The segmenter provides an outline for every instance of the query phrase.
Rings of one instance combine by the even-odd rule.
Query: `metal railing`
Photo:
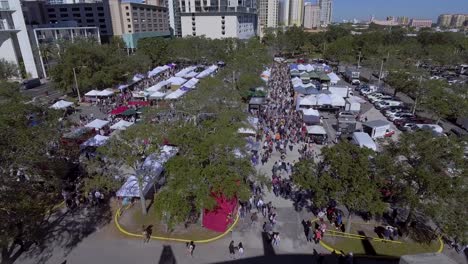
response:
[[[2,0],[0,0],[0,11],[7,11],[11,10],[9,5],[8,1]]]

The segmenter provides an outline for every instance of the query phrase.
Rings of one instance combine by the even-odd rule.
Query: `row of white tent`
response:
[[[107,89],[100,91],[96,90],[92,90],[86,93],[85,96],[92,97],[106,97],[114,95],[114,91],[109,89]]]
[[[108,141],[110,137],[106,136],[103,136],[98,134],[91,138],[86,141],[80,145],[81,148],[92,147],[98,147],[103,145]],[[85,125],[85,127],[96,129],[98,130],[103,128],[104,127],[109,124],[109,121],[98,119],[96,119],[91,122]],[[126,129],[134,124],[133,122],[129,122],[124,120],[120,120],[120,121],[110,127],[111,130],[126,130]]]
[[[343,107],[347,104],[344,98],[338,95],[334,94],[320,94],[316,95],[310,95],[303,97],[298,97],[298,102],[297,104],[299,109],[302,106],[315,106],[330,105],[339,107]]]
[[[146,195],[152,187],[156,182],[157,180],[161,179],[160,175],[161,175],[164,169],[164,165],[168,160],[176,155],[178,151],[177,147],[170,146],[164,145],[160,152],[149,155],[145,160],[143,164],[144,169],[136,173],[140,174],[145,173],[142,177],[142,181],[139,182],[138,178],[134,175],[127,178],[125,183],[122,186],[116,193],[117,197],[140,197],[140,182],[142,189],[143,195]]]
[[[168,70],[169,69],[171,68],[167,65],[163,65],[165,66],[159,66],[148,72],[148,77],[152,77],[157,75]]]

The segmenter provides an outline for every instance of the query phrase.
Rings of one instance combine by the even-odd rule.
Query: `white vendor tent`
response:
[[[334,106],[344,107],[346,104],[346,102],[344,98],[336,94],[333,94],[333,93],[328,96],[331,98],[331,105]]]
[[[161,92],[157,91],[153,93],[149,96],[149,99],[161,99],[165,97],[166,95],[166,93]]]
[[[163,88],[165,86],[170,84],[170,83],[164,80],[165,81],[162,81],[152,86],[145,90],[150,93],[152,92],[156,92]]]
[[[332,99],[329,95],[325,94],[321,94],[317,95],[317,105],[331,105],[332,103]]]
[[[198,75],[198,72],[194,71],[192,71],[188,73],[181,77],[188,78],[193,78]]]
[[[191,89],[197,88],[196,87],[197,83],[198,85],[199,79],[195,78],[193,78],[191,79],[184,84],[183,87],[185,87]]]
[[[166,65],[162,66],[159,66],[155,68],[149,72],[148,73],[148,77],[152,77],[157,75],[169,69],[170,67]]]
[[[307,69],[305,65],[301,64],[299,64],[298,66],[297,64],[297,69],[300,71],[306,71],[306,69]]]
[[[179,86],[184,84],[187,80],[183,78],[179,77],[172,77],[170,78],[166,81],[172,85],[179,85]]]
[[[306,65],[305,65],[307,73],[308,72],[310,72],[315,70],[315,67],[313,65],[309,64],[308,64]]]
[[[117,130],[125,130],[129,127],[133,125],[134,123],[123,120],[120,120],[120,121],[110,127],[110,129]]]
[[[239,128],[238,131],[239,134],[256,135],[256,131],[250,128]]]
[[[153,185],[159,178],[164,169],[164,164],[171,158],[177,154],[178,148],[164,145],[159,154],[157,153],[152,154],[146,158],[143,164],[144,169],[138,173],[142,174],[146,172],[147,174],[143,176],[142,183],[142,189],[143,195],[147,196],[146,195],[152,187]],[[140,190],[138,180],[136,176],[130,176],[123,185],[116,193],[117,197],[140,197]]]
[[[135,92],[136,91],[132,92],[132,97],[135,98],[145,98],[150,95],[148,94],[150,93],[143,91],[137,91]]]
[[[308,134],[319,135],[325,135],[327,134],[325,130],[322,126],[316,125],[312,125],[314,126],[307,126],[307,132]]]
[[[50,108],[57,109],[64,109],[69,107],[73,105],[73,103],[71,102],[66,101],[62,100],[60,100],[53,104]]]
[[[291,79],[291,81],[293,85],[294,88],[301,86],[303,86],[304,85],[301,79],[297,77],[295,77]]]
[[[181,70],[174,75],[177,77],[185,77],[185,75],[191,72],[196,69],[196,66],[191,66],[187,67]]]
[[[94,137],[89,139],[80,145],[81,148],[90,147],[98,147],[103,145],[108,141],[109,137],[106,136],[96,135]]]
[[[206,69],[197,75],[196,78],[200,78],[198,79],[204,78],[210,75],[215,72],[218,68],[218,66],[214,65],[212,65],[210,66]]]
[[[332,85],[336,85],[341,79],[333,72],[327,74],[330,79],[330,82]]]
[[[319,124],[320,122],[320,115],[318,110],[312,109],[302,109],[303,113],[303,120],[305,123],[312,124]]]
[[[107,125],[109,122],[109,121],[97,119],[96,119],[91,122],[85,125],[85,127],[93,128],[96,129],[100,129]]]
[[[97,96],[99,95],[99,91],[97,90],[92,90],[88,92],[84,95],[87,96]]]
[[[316,103],[311,96],[307,96],[309,97],[298,98],[299,100],[299,104],[297,105],[302,106],[312,106],[316,104]]]
[[[188,91],[181,90],[183,89],[179,89],[165,96],[165,99],[169,100],[173,100],[178,99],[186,93]]]
[[[110,96],[114,94],[114,91],[106,89],[105,90],[99,91],[97,95],[99,97],[105,97]]]

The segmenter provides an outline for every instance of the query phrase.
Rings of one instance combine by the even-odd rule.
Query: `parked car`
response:
[[[344,111],[342,112],[337,113],[337,118],[355,118],[356,116],[356,114],[352,112]]]
[[[389,108],[381,110],[381,111],[385,117],[386,115],[386,117],[392,114],[394,114],[400,112],[410,112],[410,109],[406,107],[402,106],[390,106]]]
[[[410,122],[406,122],[401,125],[397,126],[398,129],[405,132],[408,131],[409,131],[413,130],[413,126],[414,127],[416,123]]]
[[[395,115],[389,116],[389,118],[388,119],[393,122],[397,120],[407,118],[413,117],[415,116],[411,113],[399,112],[401,113],[396,113]]]
[[[383,109],[387,109],[393,106],[399,106],[403,105],[403,102],[394,100],[385,100],[381,101],[378,101],[375,105],[376,108],[380,110]]]
[[[378,92],[374,92],[374,93],[367,94],[366,97],[369,101],[375,98],[378,98],[385,95],[383,94]]]
[[[383,95],[385,96],[382,96],[370,99],[370,102],[374,104],[377,102],[381,101],[390,100],[394,100],[396,99],[392,96],[388,95]]]

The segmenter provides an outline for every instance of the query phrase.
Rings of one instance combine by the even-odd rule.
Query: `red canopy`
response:
[[[128,105],[145,106],[149,106],[150,104],[150,102],[148,101],[132,101],[128,102]]]
[[[216,197],[215,198],[217,203],[216,207],[212,210],[204,210],[203,222],[203,226],[211,230],[218,232],[225,232],[230,224],[233,222],[238,201],[237,198],[228,199],[222,195],[218,196],[212,195]]]
[[[121,114],[127,110],[130,109],[126,106],[120,106],[116,108],[111,111],[112,116],[113,115],[117,115]]]

